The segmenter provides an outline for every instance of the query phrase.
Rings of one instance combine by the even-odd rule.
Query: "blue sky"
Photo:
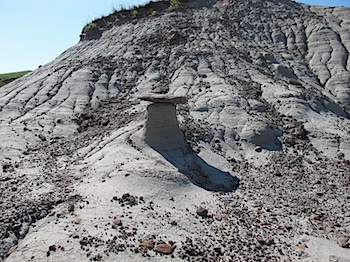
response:
[[[0,73],[3,73],[26,70],[32,70],[51,61],[68,48],[76,44],[79,40],[79,36],[84,25],[94,19],[112,12],[113,8],[117,8],[143,4],[148,1],[142,0],[39,0],[0,0],[0,23],[1,27],[0,50]],[[350,6],[350,0],[303,0],[304,3],[333,6],[337,5]]]

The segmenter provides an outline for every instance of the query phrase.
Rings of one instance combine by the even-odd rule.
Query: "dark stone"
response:
[[[204,217],[208,217],[208,210],[202,207],[198,207],[200,208],[197,208],[196,213],[198,216]]]

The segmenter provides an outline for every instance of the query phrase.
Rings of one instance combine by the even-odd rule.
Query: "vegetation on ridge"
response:
[[[170,0],[170,5],[168,9],[171,11],[176,9],[179,8],[180,8],[180,4],[179,0]]]
[[[173,11],[180,8],[182,6],[180,0],[161,0],[159,1],[148,1],[142,5],[136,6],[128,6],[130,7],[121,6],[118,9],[114,7],[111,14],[96,19],[87,24],[83,29],[81,36],[81,40],[86,40],[99,38],[101,36],[101,32],[110,28],[115,25],[120,24],[126,21],[130,21],[132,19],[139,19],[145,17],[149,17],[156,16],[162,12],[167,11]]]
[[[0,74],[0,87],[1,87],[9,83],[26,74],[32,71],[21,71],[19,72],[15,72],[3,74]]]

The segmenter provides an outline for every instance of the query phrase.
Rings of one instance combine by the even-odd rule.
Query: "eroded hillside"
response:
[[[348,194],[350,159],[350,9],[342,7],[329,8],[304,5],[289,1],[240,1],[182,1],[180,7],[170,11],[167,2],[149,4],[138,12],[124,11],[96,21],[97,28],[93,37],[82,36],[82,40],[50,63],[0,89],[0,129],[2,140],[0,150],[2,169],[0,173],[1,238],[0,251],[3,256],[13,247],[6,261],[26,261],[30,258],[51,261],[94,259],[105,261],[167,260],[156,247],[148,249],[141,244],[152,239],[158,246],[162,240],[174,248],[172,255],[176,261],[257,261],[262,259],[291,261],[306,259],[339,259],[349,257],[348,250],[337,245],[341,238],[348,247],[346,234],[350,228]],[[178,106],[178,117],[188,148],[181,153],[173,151],[165,153],[149,146],[144,138],[147,102],[140,102],[139,95],[152,92],[188,97],[188,104]],[[231,187],[221,186],[222,177],[228,174],[237,182]],[[198,215],[198,207],[207,208],[209,215]]]

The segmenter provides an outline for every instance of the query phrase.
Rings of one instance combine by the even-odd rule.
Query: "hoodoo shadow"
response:
[[[165,158],[169,162],[178,169],[178,171],[187,177],[191,182],[197,186],[209,191],[220,192],[232,192],[238,189],[240,181],[237,177],[233,176],[228,172],[225,172],[209,164],[194,152],[187,146],[186,150],[181,149],[177,149],[168,151],[160,149],[151,145],[150,146]]]

